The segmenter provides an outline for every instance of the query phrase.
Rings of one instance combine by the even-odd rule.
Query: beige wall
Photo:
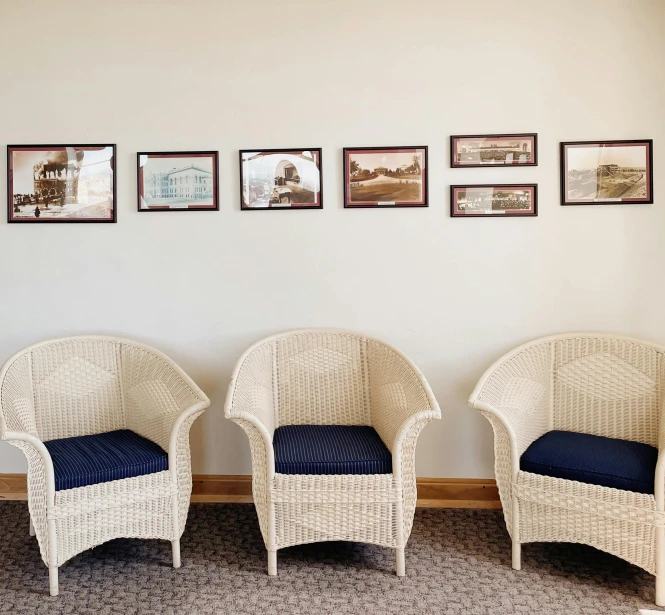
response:
[[[489,426],[465,403],[482,371],[503,352],[536,336],[569,330],[608,330],[665,343],[665,229],[664,182],[665,4],[662,0],[471,0],[308,0],[225,2],[217,0],[0,1],[0,141],[4,143],[117,142],[118,225],[29,226],[0,224],[0,360],[32,342],[55,336],[93,332],[137,338],[170,354],[211,396],[213,405],[192,431],[195,472],[250,473],[249,450],[243,433],[221,417],[224,394],[234,361],[249,344],[266,335],[289,328],[313,326],[349,327],[386,339],[410,355],[427,376],[442,407],[444,420],[425,429],[418,446],[419,476],[492,477],[492,440]],[[561,208],[559,204],[558,141],[612,138],[655,139],[655,205]],[[427,210],[342,210],[342,146],[430,145],[430,206]],[[322,211],[239,212],[238,148],[323,147],[324,207]],[[220,150],[221,212],[140,215],[136,210],[136,151]],[[448,217],[450,183],[538,182],[541,212],[538,218],[457,220]],[[449,169],[449,134],[538,131],[540,167],[521,169]],[[0,443],[0,473],[25,471],[21,454]],[[6,187],[6,170],[1,164],[0,185]]]

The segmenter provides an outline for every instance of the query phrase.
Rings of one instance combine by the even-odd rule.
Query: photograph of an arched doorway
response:
[[[257,209],[299,209],[322,208],[322,192],[321,149],[308,149],[284,150],[275,149],[267,150],[240,150],[241,210]]]

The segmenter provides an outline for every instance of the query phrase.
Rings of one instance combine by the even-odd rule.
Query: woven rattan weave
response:
[[[665,607],[665,422],[664,418],[665,349],[646,342],[612,335],[591,333],[561,335],[539,339],[518,348],[497,361],[482,377],[471,396],[469,404],[480,411],[492,424],[495,440],[495,471],[507,527],[513,541],[513,569],[521,569],[521,543],[544,541],[583,543],[618,556],[656,575],[656,603]],[[520,457],[532,442],[550,430],[573,431],[646,443],[659,449],[654,495],[637,493],[520,471]]]
[[[277,571],[276,550],[293,545],[335,540],[371,543],[396,549],[397,575],[405,575],[404,548],[410,534],[416,502],[415,448],[418,436],[427,422],[441,417],[439,407],[424,377],[406,356],[383,342],[353,333],[333,330],[312,329],[286,333],[263,340],[249,349],[238,362],[227,394],[225,415],[242,427],[249,437],[253,467],[253,493],[261,530],[268,553],[268,572],[274,575]],[[371,475],[289,475],[276,473],[272,440],[276,427],[293,424],[344,425],[372,425],[392,454],[392,473]]]
[[[209,399],[180,368],[158,351],[137,342],[107,337],[74,337],[43,342],[25,349],[9,359],[0,372],[0,438],[21,449],[28,460],[28,497],[32,532],[36,533],[43,561],[49,568],[51,596],[58,594],[58,567],[78,553],[114,538],[125,537],[166,539],[172,542],[174,567],[180,566],[180,538],[185,527],[192,485],[189,442],[189,431],[193,422],[209,405]],[[168,470],[141,476],[59,491],[55,490],[53,463],[43,441],[101,433],[118,429],[129,429],[161,446],[168,454]]]

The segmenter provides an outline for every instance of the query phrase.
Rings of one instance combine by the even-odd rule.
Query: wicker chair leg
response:
[[[513,496],[512,499],[512,568],[515,570],[521,570],[521,548],[519,526],[519,505],[517,496]]]
[[[655,604],[659,607],[665,607],[665,577],[662,575],[657,575],[656,578]]]
[[[55,519],[47,519],[48,541],[49,565],[49,587],[51,596],[57,596],[59,592],[58,582],[57,549],[57,544],[55,523]]]
[[[181,567],[180,543],[180,540],[173,540],[172,543],[173,567],[177,569]]]
[[[277,576],[277,550],[268,550],[268,574],[271,576]]]
[[[512,568],[517,571],[521,570],[521,543],[513,539],[512,544]]]
[[[59,594],[58,575],[58,566],[53,566],[49,568],[49,587],[51,596],[56,596]]]
[[[657,606],[661,607],[665,606],[665,527],[656,527],[656,581],[655,602]]]
[[[32,520],[32,518],[30,518],[29,527],[29,535],[34,537],[35,535],[35,531],[34,526]]]
[[[405,577],[405,551],[404,547],[396,548],[396,572],[398,577]]]

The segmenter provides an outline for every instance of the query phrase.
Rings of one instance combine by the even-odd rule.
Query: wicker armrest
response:
[[[37,431],[32,388],[30,376],[30,368],[29,357],[24,354],[19,353],[9,359],[0,370],[0,439],[10,439],[5,437],[5,432],[10,431],[38,437]]]
[[[33,483],[41,483],[41,488],[50,504],[54,502],[55,485],[53,464],[50,454],[38,435],[37,430],[30,376],[29,357],[21,352],[8,360],[0,371],[0,439],[20,449],[28,460],[28,468]],[[38,468],[40,472],[31,472]]]
[[[168,451],[170,458],[175,452],[180,428],[189,418],[199,414],[210,405],[209,399],[184,371],[166,356],[146,347],[125,345],[122,349],[123,391],[128,427],[155,442]]]
[[[437,402],[424,376],[408,357],[384,343],[369,341],[367,346],[370,390],[372,425],[394,456],[403,446],[407,436],[418,423],[426,423],[433,419],[440,419],[441,413]]]
[[[665,511],[665,392],[661,392],[660,411],[659,416],[658,459],[656,469],[654,495],[656,502],[657,509],[660,511]],[[665,379],[665,373],[662,378]]]
[[[42,441],[38,438],[30,433],[4,430],[2,433],[0,439],[5,441],[23,451],[30,462],[30,457],[39,458],[42,464],[44,485],[49,503],[53,505],[55,489],[54,467],[50,453]]]
[[[469,398],[469,406],[478,410],[490,421],[494,434],[495,474],[508,531],[513,535],[513,488],[520,469],[520,457],[532,442],[550,429],[550,388],[552,357],[552,348],[549,342],[523,345],[502,357],[486,370]]]
[[[510,442],[512,451],[513,465],[517,464],[520,456],[531,443],[550,429],[550,401],[551,347],[548,342],[534,345],[525,345],[506,355],[493,364],[481,378],[470,397],[468,402],[471,407],[479,410],[502,425]]]
[[[250,442],[255,488],[257,485],[259,476],[269,480],[274,476],[274,452],[272,442],[276,421],[274,404],[273,349],[270,343],[260,342],[249,349],[237,362],[227,393],[225,404],[225,417],[237,423],[246,433]]]
[[[134,394],[140,401],[140,409],[138,414],[128,417],[128,425],[134,431],[158,444],[171,455],[175,450],[178,440],[178,433],[189,417],[197,416],[211,405],[209,401],[200,399],[185,406],[176,406],[173,402],[175,395],[167,388],[162,388],[154,381],[146,381],[137,385],[142,389],[139,395],[135,390]]]

